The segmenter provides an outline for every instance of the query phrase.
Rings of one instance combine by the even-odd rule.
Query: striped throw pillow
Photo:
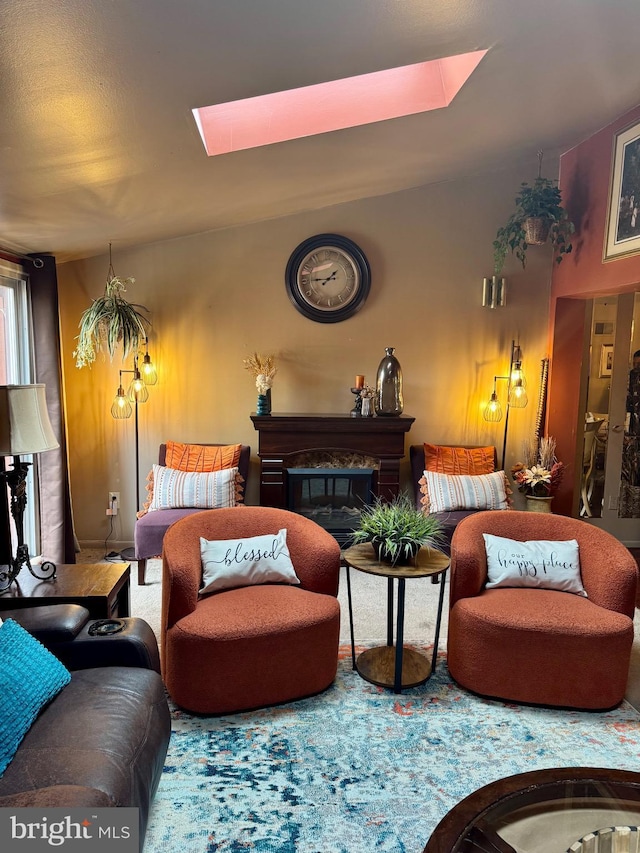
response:
[[[462,510],[503,510],[509,508],[504,470],[482,475],[451,475],[428,471],[424,471],[424,476],[429,512],[438,512]]]
[[[153,496],[149,507],[149,511],[187,507],[205,509],[234,507],[237,503],[236,484],[237,467],[213,472],[186,472],[154,464],[153,469]]]

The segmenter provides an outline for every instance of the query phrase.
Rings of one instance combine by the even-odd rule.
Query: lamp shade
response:
[[[0,386],[0,456],[15,456],[38,453],[59,447],[50,422],[47,410],[44,384],[16,385]]]

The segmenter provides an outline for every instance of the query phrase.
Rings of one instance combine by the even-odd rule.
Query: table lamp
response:
[[[11,513],[14,519],[17,538],[16,555],[7,566],[0,566],[0,593],[7,590],[25,564],[33,576],[39,579],[55,579],[56,565],[47,561],[42,563],[37,574],[31,564],[28,549],[24,541],[24,511],[27,505],[26,480],[30,463],[20,460],[21,455],[38,453],[54,449],[59,446],[49,419],[46,404],[44,384],[0,386],[0,457],[13,456],[13,469],[6,470],[3,462],[0,480],[9,486],[11,501]]]

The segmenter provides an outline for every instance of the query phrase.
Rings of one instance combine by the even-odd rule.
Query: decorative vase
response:
[[[374,403],[376,414],[380,416],[399,416],[403,410],[402,368],[394,354],[394,347],[386,347],[384,356],[378,368],[376,380],[376,394]]]
[[[271,415],[271,389],[267,389],[267,392],[264,394],[258,394],[258,398],[256,412],[257,415]]]
[[[552,221],[547,218],[537,217],[529,217],[524,220],[523,225],[526,242],[531,245],[543,245],[547,241]]]
[[[544,496],[540,497],[526,495],[526,505],[527,511],[536,512],[551,513],[551,503],[553,499],[553,496]]]

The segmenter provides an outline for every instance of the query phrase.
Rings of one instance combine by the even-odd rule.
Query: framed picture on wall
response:
[[[601,345],[599,376],[601,378],[611,377],[612,373],[612,369],[614,345],[612,344],[605,344]]]
[[[640,122],[614,135],[614,139],[608,213],[605,234],[604,261],[611,260],[622,256],[640,253]]]

